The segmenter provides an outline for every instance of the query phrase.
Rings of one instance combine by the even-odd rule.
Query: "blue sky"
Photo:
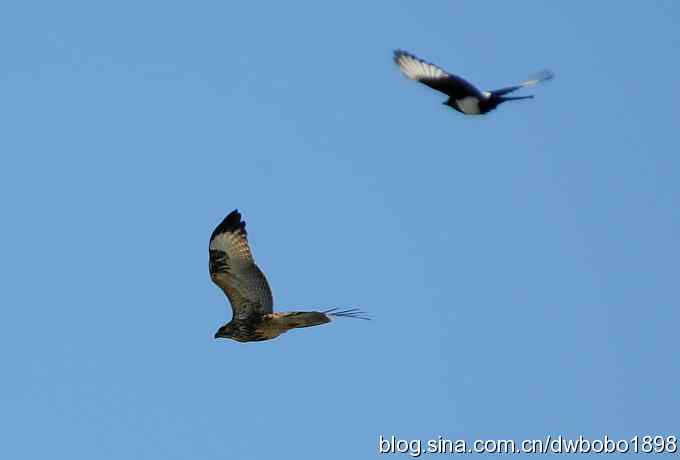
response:
[[[680,434],[678,307],[680,262],[680,199],[678,143],[680,8],[676,2],[373,2],[339,2],[17,2],[0,5],[0,190],[3,205],[1,289],[3,378],[0,382],[2,458],[118,459],[123,458],[336,459],[376,457],[378,436],[519,439],[553,435],[626,438],[638,434]],[[232,315],[224,297],[207,275],[208,238],[215,225],[235,207],[244,214],[256,260],[269,277],[278,309],[360,307],[376,319],[371,322],[346,320],[287,334],[271,342],[250,344],[213,340],[213,333]],[[406,49],[490,89],[509,85],[542,68],[552,68],[558,78],[533,90],[535,100],[507,104],[485,117],[465,117],[441,105],[443,96],[400,76],[390,58],[394,48]]]

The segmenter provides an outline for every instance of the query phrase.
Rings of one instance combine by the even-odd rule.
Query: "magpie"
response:
[[[505,96],[508,94],[522,88],[531,86],[553,78],[554,74],[548,70],[543,70],[517,85],[490,91],[481,91],[469,82],[458,76],[446,72],[439,67],[403,50],[394,50],[394,62],[398,65],[400,70],[407,78],[418,81],[450,97],[444,104],[466,115],[479,115],[484,114],[496,108],[499,104],[513,100],[531,99],[534,95],[522,96]]]

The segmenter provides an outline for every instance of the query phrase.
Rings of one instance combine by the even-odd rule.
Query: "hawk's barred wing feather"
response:
[[[210,263],[209,267],[212,280],[222,289],[227,296],[231,304],[234,317],[238,319],[243,319],[256,315],[271,313],[273,309],[273,300],[269,285],[263,273],[255,263],[247,239],[245,224],[242,220],[239,212],[235,209],[216,227],[211,236],[209,246]]]

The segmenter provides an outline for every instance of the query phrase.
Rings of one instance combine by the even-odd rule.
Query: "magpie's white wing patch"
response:
[[[397,50],[394,53],[394,61],[398,66],[402,74],[408,78],[417,81],[445,94],[454,99],[458,99],[469,96],[473,96],[479,98],[483,97],[481,93],[476,87],[460,77],[446,72],[439,67],[429,62],[423,60],[405,51]]]
[[[449,77],[447,73],[437,66],[433,64],[420,59],[413,55],[402,51],[396,51],[394,61],[399,67],[401,72],[408,78],[414,80],[428,80],[443,79]]]
[[[527,87],[532,86],[544,81],[550,80],[554,78],[554,73],[549,70],[545,69],[532,75],[528,78],[525,81],[521,82],[521,86]]]

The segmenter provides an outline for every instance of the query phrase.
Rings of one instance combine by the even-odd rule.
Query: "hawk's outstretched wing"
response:
[[[418,81],[455,99],[459,99],[469,96],[474,96],[481,99],[482,95],[481,91],[473,85],[462,78],[448,73],[439,67],[433,64],[423,60],[410,53],[397,49],[394,53],[394,61],[399,67],[401,71],[407,78]]]
[[[252,315],[272,314],[273,302],[271,291],[265,276],[255,263],[247,239],[245,224],[241,219],[241,214],[235,209],[216,227],[211,236],[209,246],[209,267],[212,280],[224,291],[230,301],[235,319],[245,319]]]

